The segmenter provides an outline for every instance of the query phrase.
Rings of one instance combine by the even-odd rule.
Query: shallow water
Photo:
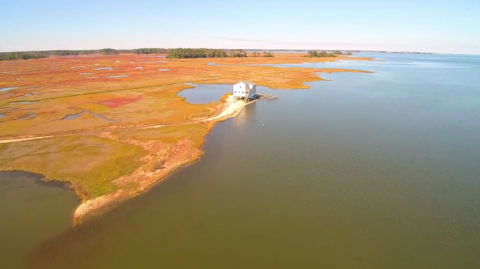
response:
[[[102,67],[100,68],[96,68],[92,70],[113,70],[113,68],[109,67]]]
[[[214,102],[219,101],[222,96],[226,93],[230,93],[232,90],[232,85],[222,84],[188,84],[196,87],[194,88],[185,89],[177,94],[180,96],[186,98],[185,101],[192,104],[202,104]]]
[[[19,87],[6,87],[4,88],[0,88],[0,92],[4,92],[12,90],[17,88]]]
[[[87,112],[98,118],[106,121],[112,123],[119,123],[118,121],[114,120],[99,114],[89,111]]]
[[[38,175],[21,172],[0,172],[0,268],[5,269],[18,268],[29,251],[33,249],[36,245],[68,228],[71,224],[73,210],[80,202],[74,192],[62,184],[54,183],[43,183],[40,181],[42,177]]]
[[[85,111],[81,111],[83,112],[80,112],[76,114],[68,115],[61,119],[64,120],[68,120],[75,119],[79,117],[83,114],[85,113]]]
[[[38,101],[19,101],[15,102],[11,102],[8,104],[31,104],[38,103]],[[27,96],[29,95],[25,95],[23,96]]]
[[[41,244],[24,260],[26,268],[318,268],[396,268],[477,269],[480,263],[480,165],[480,114],[479,67],[468,57],[461,59],[446,55],[435,55],[436,59],[429,55],[377,54],[389,62],[344,62],[318,65],[331,67],[371,70],[374,74],[352,73],[321,74],[329,80],[310,83],[312,89],[291,91],[257,88],[257,92],[278,94],[279,99],[274,101],[259,101],[250,105],[237,117],[217,124],[207,138],[203,148],[206,153],[199,161],[175,173],[146,193],[128,201],[100,218],[78,229],[68,231]]]
[[[32,93],[26,93],[26,94],[18,96],[16,97],[18,98],[23,97],[27,97],[32,95]]]
[[[106,78],[118,78],[127,77],[130,75],[115,75],[111,76],[106,76]]]
[[[170,71],[170,69],[158,69],[158,71]]]

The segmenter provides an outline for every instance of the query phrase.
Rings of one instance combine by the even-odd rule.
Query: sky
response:
[[[259,49],[316,49],[410,51],[445,53],[480,54],[480,0],[403,0],[399,1],[379,0],[343,0],[339,1],[307,0],[174,0],[167,1],[85,0],[0,0],[0,51],[52,50],[57,49],[98,49],[105,48],[128,49],[146,47],[158,47],[163,48],[186,47]]]

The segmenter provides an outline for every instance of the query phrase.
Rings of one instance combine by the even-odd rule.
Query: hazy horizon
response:
[[[3,2],[0,12],[0,23],[5,26],[0,31],[4,41],[0,45],[0,52],[21,51],[99,49],[104,48],[127,49],[150,47],[163,48],[194,47],[231,49],[288,50],[305,50],[314,49],[380,51],[468,54],[480,54],[480,35],[476,34],[475,25],[480,25],[480,3],[471,0],[449,1],[440,2],[427,0],[417,3],[413,1],[391,2],[368,0],[361,2],[346,0],[341,3],[302,0],[294,1],[267,1],[259,2],[251,0],[221,2],[209,0],[200,2],[192,0],[178,2],[164,1],[103,1],[99,3],[91,0],[66,2],[55,0],[35,1],[29,0]]]

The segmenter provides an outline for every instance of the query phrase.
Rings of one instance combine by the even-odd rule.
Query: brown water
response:
[[[479,58],[442,55],[385,55],[387,62],[350,62],[315,65],[321,67],[357,68],[374,71],[374,74],[352,74],[344,73],[325,75],[332,82],[314,82],[310,90],[272,92],[280,98],[274,101],[260,101],[247,107],[240,116],[218,124],[207,137],[204,149],[206,153],[198,162],[179,171],[146,193],[127,202],[101,217],[75,230],[68,230],[38,245],[24,260],[23,268],[327,268],[394,268],[480,269],[480,93]],[[259,93],[273,93],[267,89],[258,87]],[[3,248],[13,241],[2,241]]]
[[[79,199],[72,190],[68,189],[65,184],[55,183],[44,183],[40,181],[41,176],[33,174],[21,172],[0,172],[0,268],[4,269],[15,268],[19,267],[28,252],[32,250],[42,242],[58,234],[63,230],[67,230],[71,226],[72,212],[80,203]]]

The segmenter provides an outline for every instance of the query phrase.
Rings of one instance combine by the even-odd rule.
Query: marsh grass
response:
[[[111,182],[115,179],[131,173],[140,165],[140,158],[146,155],[146,151],[139,147],[129,144],[92,136],[69,136],[71,137],[51,138],[42,140],[28,141],[0,145],[0,170],[23,170],[43,174],[47,180],[54,180],[70,182],[78,194],[84,199],[90,199],[115,191],[118,187]]]
[[[173,144],[183,139],[188,139],[192,141],[195,147],[198,147],[202,145],[205,136],[211,128],[208,124],[203,124],[199,123],[197,124],[189,124],[181,125],[169,126],[153,129],[135,130],[129,131],[113,132],[112,135],[116,136],[121,139],[131,139],[143,141],[147,141],[151,140],[156,141],[160,141],[167,144]]]
[[[41,135],[58,136],[48,139],[0,144],[0,170],[23,170],[44,174],[47,180],[57,180],[71,183],[76,192],[85,200],[101,196],[121,188],[131,192],[136,192],[140,184],[132,180],[118,186],[112,181],[131,174],[142,166],[155,170],[162,169],[167,158],[174,158],[172,162],[185,163],[199,156],[199,149],[214,123],[188,124],[188,122],[215,115],[219,112],[229,94],[224,95],[219,102],[207,104],[190,104],[177,94],[186,88],[193,88],[193,84],[232,84],[242,80],[250,80],[258,85],[278,89],[308,89],[306,82],[322,80],[318,74],[324,72],[362,72],[357,70],[298,68],[280,68],[269,66],[257,66],[253,64],[275,64],[336,61],[344,58],[306,58],[301,55],[282,54],[271,58],[257,57],[235,58],[216,58],[211,66],[212,59],[173,59],[166,62],[145,62],[137,55],[92,56],[75,58],[75,66],[85,66],[91,69],[111,65],[113,60],[117,61],[114,70],[101,70],[91,71],[96,79],[88,80],[78,74],[78,69],[70,68],[72,59],[56,57],[25,61],[2,61],[2,68],[12,72],[1,76],[0,87],[16,87],[10,95],[0,95],[0,111],[7,111],[0,125],[0,138],[9,138]],[[104,101],[117,98],[122,99],[139,97],[138,101],[115,107],[104,105]],[[97,118],[90,113],[84,113],[80,117],[62,122],[63,117],[85,111],[96,113],[119,123],[113,124]],[[118,79],[109,79],[102,76],[116,76],[129,73],[129,77]],[[147,125],[170,125],[155,129],[140,129]],[[143,69],[132,69],[133,62],[142,62]],[[32,86],[37,87],[35,96],[26,96]],[[36,116],[26,120],[19,120],[26,113],[32,113]],[[100,137],[102,131],[108,131],[112,137]],[[29,104],[27,108],[16,102],[39,102]],[[343,57],[350,60],[370,60],[365,58]],[[153,142],[158,148],[153,149],[144,146]],[[168,69],[170,72],[158,72],[158,69]],[[151,162],[141,163],[148,157]],[[162,151],[164,155],[157,154],[156,150]]]

